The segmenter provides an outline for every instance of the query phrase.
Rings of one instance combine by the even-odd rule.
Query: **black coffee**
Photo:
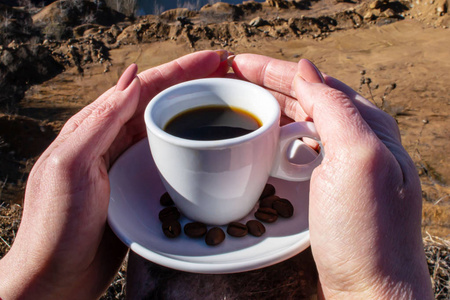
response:
[[[205,106],[184,111],[172,118],[166,125],[164,129],[168,133],[181,138],[196,140],[218,140],[238,137],[249,133],[257,129],[262,125],[260,120],[247,111],[238,108],[225,106]]]

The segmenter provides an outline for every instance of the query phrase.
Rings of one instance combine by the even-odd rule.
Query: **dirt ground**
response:
[[[28,89],[20,102],[16,115],[0,114],[0,223],[2,221],[0,247],[3,253],[7,251],[12,242],[18,225],[27,175],[39,155],[55,137],[67,119],[115,84],[120,75],[130,63],[136,63],[141,71],[198,50],[224,48],[235,53],[256,53],[290,61],[297,61],[301,58],[307,58],[315,63],[322,71],[343,81],[393,116],[399,124],[404,146],[415,162],[421,181],[423,193],[423,216],[422,225],[424,237],[438,237],[446,241],[450,240],[450,164],[449,160],[450,130],[449,116],[450,112],[450,23],[448,14],[438,15],[441,1],[426,2],[417,0],[400,21],[385,24],[375,23],[336,31],[318,38],[307,36],[292,38],[265,36],[250,36],[228,45],[213,45],[207,40],[199,40],[194,44],[170,39],[145,43],[123,45],[109,51],[110,65],[105,73],[105,64],[93,63],[85,65],[83,75],[73,66],[55,77]],[[327,1],[314,2],[312,9],[302,12],[306,17],[328,13],[330,9]],[[339,2],[340,10],[352,7],[350,2]],[[265,12],[265,17],[282,13],[278,11]]]

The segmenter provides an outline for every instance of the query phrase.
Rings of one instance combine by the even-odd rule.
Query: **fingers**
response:
[[[149,69],[139,74],[142,86],[141,98],[139,110],[142,110],[150,100],[152,98],[161,91],[175,84],[190,80],[213,76],[222,76],[226,74],[229,68],[226,59],[229,53],[223,50],[213,51],[208,50],[194,53],[187,55],[173,61],[154,68]]]
[[[93,102],[86,106],[80,111],[69,119],[63,127],[55,142],[59,142],[63,140],[79,126],[85,118],[89,116],[94,109],[102,102],[106,99],[114,92],[115,88],[113,87],[104,93],[98,98]]]
[[[318,70],[316,66],[306,59],[301,59],[298,65],[298,70],[302,73],[301,77],[307,82],[316,83],[322,82],[333,88],[342,92],[350,99],[364,120],[381,140],[387,143],[395,141],[396,142],[400,142],[400,133],[397,125],[394,119],[379,109],[372,103],[363,97],[351,88],[333,77],[325,75],[325,76]]]
[[[125,89],[131,82],[136,76],[137,72],[137,64],[131,64],[124,72],[120,78],[116,86],[110,89],[103,94],[95,101],[88,105],[75,115],[65,124],[58,137],[58,139],[63,139],[69,134],[73,132],[92,112],[97,107],[106,99],[108,99],[114,91],[121,91]]]
[[[283,114],[296,121],[306,121],[311,119],[303,110],[301,106],[293,95],[292,81],[297,71],[297,64],[295,63],[279,60],[264,56],[251,54],[240,54],[235,57],[233,64],[234,77],[246,80],[264,87],[270,91],[278,101]]]
[[[321,82],[321,75],[312,63],[306,60],[300,60],[298,67],[298,73],[294,79],[294,91],[301,105],[307,114],[312,117],[319,133],[325,149],[329,153],[338,149],[350,149],[360,143],[375,143],[374,135],[367,123],[363,119],[358,110],[347,95],[343,92],[332,88]]]
[[[316,102],[321,102],[319,97],[328,98],[334,98],[342,100],[344,104],[348,106],[347,113],[350,109],[355,110],[353,116],[360,116],[357,120],[359,125],[365,124],[362,128],[366,129],[372,135],[374,134],[380,140],[395,154],[403,151],[400,140],[400,135],[397,124],[393,118],[379,109],[373,104],[346,85],[330,76],[324,75],[308,60],[302,58],[298,65],[298,74],[300,78],[295,79],[294,82],[302,84],[301,80],[308,83],[326,83],[326,86],[318,84],[314,86],[315,92]],[[305,99],[298,98],[305,112],[313,118],[311,110],[314,106],[314,100],[310,103],[301,101]],[[338,101],[331,101],[329,105],[337,105]],[[326,115],[326,106],[321,105],[325,110],[321,113]],[[303,83],[304,88],[307,90],[309,85]],[[316,123],[321,121],[314,120]],[[344,118],[345,114],[340,117]],[[316,116],[320,114],[316,113]]]
[[[240,54],[235,57],[233,65],[234,72],[238,78],[247,80],[267,88],[275,95],[279,102],[282,110],[285,114],[296,121],[303,120],[307,120],[302,107],[297,106],[292,83],[297,71],[297,64],[290,62],[283,61],[264,56],[251,54]],[[375,132],[379,136],[386,135],[394,138],[396,142],[400,142],[400,134],[394,119],[377,108],[369,101],[341,82],[329,76],[321,74],[313,64],[311,68],[306,65],[310,62],[306,60],[301,60],[298,65],[298,69],[303,71],[302,76],[307,82],[325,82],[328,86],[341,91],[347,95],[356,107],[364,119]]]
[[[142,72],[138,75],[141,83],[141,93],[139,102],[134,115],[118,135],[115,142],[112,145],[109,152],[109,162],[112,163],[126,149],[147,135],[143,115],[145,108],[151,99],[159,92],[175,84],[190,80],[208,77],[224,76],[228,71],[229,67],[227,63],[227,58],[230,54],[225,50],[217,50],[215,51],[203,51],[190,54],[170,62]]]
[[[135,78],[137,73],[138,68],[136,64],[133,63],[128,67],[119,79],[117,84],[115,88],[115,91],[122,91],[126,89],[131,83]]]
[[[393,118],[377,108],[361,96],[342,83],[328,76],[323,79],[332,86],[321,83],[308,82],[308,80],[317,80],[321,77],[319,72],[312,63],[303,59],[299,64],[298,74],[294,79],[294,90],[301,105],[306,113],[313,118],[314,122],[322,141],[326,153],[330,154],[328,158],[344,160],[344,164],[350,159],[354,162],[358,160],[363,163],[364,169],[368,170],[370,165],[376,170],[376,165],[381,164],[394,157],[401,168],[396,169],[391,174],[393,183],[395,177],[399,181],[413,185],[417,183],[414,176],[404,175],[415,173],[414,166],[408,154],[401,144],[398,128]],[[318,72],[314,77],[313,72]]]
[[[126,149],[139,140],[145,137],[146,133],[143,115],[145,108],[151,99],[159,92],[173,85],[184,81],[197,79],[207,77],[215,77],[224,76],[228,71],[229,67],[227,63],[228,52],[224,50],[217,50],[215,51],[202,51],[190,54],[170,62],[142,72],[138,75],[141,83],[141,93],[139,102],[134,115],[117,137],[117,141],[112,145],[110,153],[110,162],[112,162]]]
[[[291,95],[293,78],[297,72],[297,65],[296,63],[279,60],[264,56],[252,54],[240,54],[235,57],[233,64],[233,69],[238,78],[246,80],[286,95]]]
[[[103,153],[112,143],[111,138],[121,135],[123,139],[121,145],[112,147],[114,151],[110,153],[112,160],[132,143],[136,136],[143,137],[145,130],[142,114],[149,100],[160,91],[172,85],[183,81],[212,76],[222,76],[226,74],[229,68],[227,62],[228,52],[224,50],[204,51],[187,55],[169,63],[144,71],[136,78],[137,66],[133,64],[123,73],[116,86],[110,89],[68,121],[58,137],[46,152],[47,156],[76,132],[80,135],[71,139],[79,139],[81,144],[91,148],[80,138],[87,138],[91,139],[94,135],[99,137],[106,133],[108,139],[103,137],[95,141],[93,145],[101,143],[101,147],[96,147],[96,153]],[[119,128],[135,116],[136,120],[129,123],[129,129]],[[139,101],[135,102],[135,97],[140,94]],[[138,84],[141,80],[142,85]],[[84,124],[82,129],[79,128]]]
[[[329,76],[325,76],[325,81],[327,85],[343,92],[350,98],[360,114],[376,136],[389,150],[393,154],[400,165],[403,173],[408,174],[413,174],[416,172],[415,167],[408,153],[401,144],[401,135],[397,123],[390,115],[379,109],[373,104],[346,85],[338,80]],[[403,176],[403,181],[413,186],[417,184],[415,176]]]
[[[131,64],[125,71],[121,77],[118,82],[118,87],[113,87],[104,93],[96,100],[84,108],[79,112],[68,120],[57,137],[52,143],[44,152],[36,163],[34,169],[37,169],[49,156],[53,151],[66,141],[91,114],[103,103],[109,99],[116,91],[119,92],[124,89],[130,84],[130,80],[134,79],[136,77],[137,67],[135,64]]]
[[[388,142],[388,137],[392,138],[394,142],[401,143],[401,136],[396,121],[391,116],[379,109],[372,103],[359,94],[351,88],[340,81],[330,76],[325,75],[325,83],[329,86],[345,93],[353,102],[365,120],[378,136],[384,141]]]
[[[140,74],[142,102],[141,107],[145,107],[149,100],[158,92],[174,84],[187,80],[210,76],[220,76],[225,75],[229,68],[226,61],[228,56],[228,52],[224,50],[218,50],[216,51],[204,51],[188,55],[164,65],[147,70]],[[132,81],[136,75],[137,69],[137,65],[133,64],[123,73],[116,86],[110,89],[68,121],[62,130],[59,137],[61,138],[73,132],[97,107],[112,95],[114,91],[123,91]]]
[[[308,82],[313,83],[324,83],[325,81],[321,73],[318,69],[313,63],[306,59],[301,59],[298,63],[297,68],[298,72],[297,74],[303,79]]]
[[[136,75],[137,69],[136,65],[131,65],[124,73],[119,80],[114,92],[97,103],[89,114],[69,137],[66,142],[70,144],[70,151],[66,149],[67,152],[71,152],[75,155],[78,153],[87,155],[93,159],[106,153],[125,123],[129,121],[134,114],[139,101],[140,91],[140,83],[139,79]]]
[[[310,121],[312,120],[304,111],[297,99],[278,92],[272,90],[268,90],[277,100],[280,106],[282,114],[286,116],[294,121]]]

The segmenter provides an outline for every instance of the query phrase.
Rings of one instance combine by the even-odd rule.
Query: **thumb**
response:
[[[339,149],[343,149],[352,150],[361,143],[366,146],[369,141],[376,142],[375,136],[373,132],[360,114],[358,110],[346,94],[338,90],[332,88],[323,83],[323,77],[316,67],[310,61],[302,59],[299,63],[298,70],[293,83],[295,95],[304,110],[313,120],[320,136],[326,153],[331,154]]]

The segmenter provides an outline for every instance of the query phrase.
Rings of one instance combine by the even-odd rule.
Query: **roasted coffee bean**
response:
[[[227,229],[227,233],[232,236],[235,237],[242,237],[248,234],[248,229],[246,225],[238,222],[232,222],[228,225]]]
[[[177,220],[180,218],[180,214],[177,208],[175,207],[167,207],[160,211],[159,216],[160,221],[164,223],[166,221],[173,220]]]
[[[162,224],[162,228],[164,235],[170,238],[174,238],[178,237],[181,233],[181,225],[178,221],[174,220],[168,220],[170,221],[166,221]]]
[[[278,215],[284,218],[291,218],[294,212],[294,208],[290,201],[286,199],[282,198],[273,202],[273,209],[275,209],[277,211]]]
[[[212,227],[207,233],[205,239],[206,244],[211,246],[215,246],[223,242],[225,238],[225,234],[221,228],[217,227]]]
[[[204,223],[198,222],[193,222],[191,223],[187,223],[184,227],[184,231],[187,236],[193,238],[197,238],[201,237],[205,235],[207,231],[207,227]]]
[[[254,214],[257,219],[264,222],[268,223],[272,223],[276,221],[278,217],[277,211],[271,208],[265,208],[259,208]]]
[[[266,184],[263,190],[261,196],[260,194],[260,199],[266,198],[266,197],[274,195],[276,191],[274,186],[270,184]]]
[[[260,222],[256,220],[249,220],[246,224],[246,225],[248,229],[248,233],[254,236],[259,237],[265,233],[265,226]]]
[[[272,206],[274,202],[275,201],[280,199],[280,197],[275,195],[271,195],[273,196],[269,196],[262,199],[260,201],[259,207],[266,207],[273,208]]]
[[[169,192],[165,192],[161,197],[160,200],[160,204],[163,206],[170,206],[174,205],[174,203],[171,197],[168,193]]]

